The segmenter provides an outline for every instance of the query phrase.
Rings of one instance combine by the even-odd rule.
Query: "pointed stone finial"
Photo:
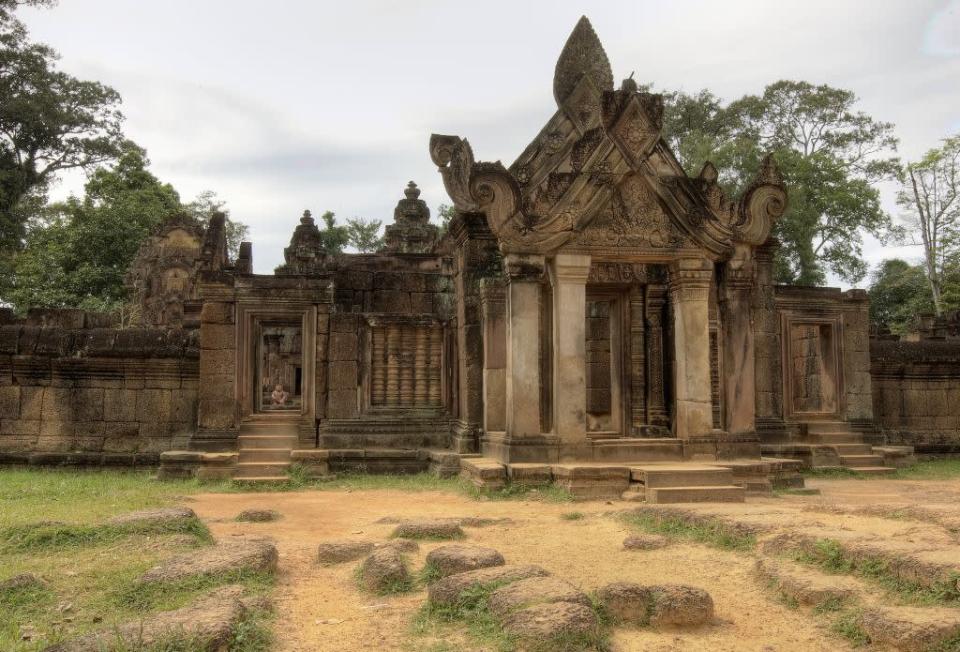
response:
[[[299,222],[304,225],[313,225],[314,223],[310,210],[304,210],[303,214]]]
[[[613,90],[613,76],[609,61],[601,43],[590,22],[586,16],[582,16],[567,40],[556,65],[554,80],[554,96],[559,106],[571,94],[582,77],[587,75],[598,91]]]
[[[635,72],[631,72],[630,76],[622,81],[620,90],[627,93],[634,93],[638,92],[638,85],[634,77]]]
[[[404,193],[407,199],[416,199],[420,197],[421,192],[416,183],[411,180],[404,191]]]

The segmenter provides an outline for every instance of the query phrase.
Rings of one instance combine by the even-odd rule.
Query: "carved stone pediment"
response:
[[[558,111],[509,169],[498,163],[477,162],[467,140],[454,136],[432,135],[430,145],[431,155],[441,172],[448,193],[459,211],[485,214],[490,228],[506,253],[550,254],[564,246],[628,246],[658,250],[699,249],[714,260],[731,258],[738,243],[756,246],[766,240],[774,221],[785,210],[786,194],[772,159],[766,159],[757,179],[737,202],[726,198],[716,182],[716,171],[711,165],[696,179],[689,179],[661,137],[663,103],[660,95],[640,92],[632,78],[614,90],[609,61],[587,18],[580,19],[558,60],[553,86]]]

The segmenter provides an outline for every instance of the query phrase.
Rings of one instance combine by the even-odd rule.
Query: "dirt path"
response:
[[[293,493],[207,494],[196,496],[192,506],[218,537],[253,532],[274,536],[281,552],[276,627],[279,650],[310,652],[321,650],[428,650],[432,641],[446,640],[452,647],[436,649],[471,649],[472,643],[455,629],[417,638],[410,624],[425,598],[424,592],[382,599],[362,594],[355,587],[353,573],[356,563],[321,568],[313,560],[319,542],[347,538],[385,540],[394,526],[375,522],[384,517],[509,517],[513,522],[467,529],[467,542],[496,547],[510,563],[535,563],[589,591],[611,581],[636,581],[644,584],[687,583],[707,589],[716,602],[716,624],[696,631],[617,629],[612,641],[616,650],[686,650],[737,651],[850,650],[845,641],[828,632],[806,612],[786,607],[756,578],[753,555],[719,550],[700,545],[676,543],[655,551],[623,552],[621,542],[631,529],[607,513],[631,507],[625,503],[478,502],[451,493],[387,491],[328,491]],[[722,515],[763,526],[784,527],[896,542],[922,549],[937,549],[959,554],[955,533],[938,521],[880,517],[857,510],[923,504],[948,523],[960,522],[960,482],[860,480],[814,480],[808,484],[821,488],[823,496],[749,499],[747,504],[698,506],[694,511]],[[276,508],[284,517],[274,523],[252,524],[231,521],[242,508]],[[439,544],[426,543],[411,561],[419,568],[427,552]],[[586,515],[582,520],[564,520],[561,515],[574,510]]]

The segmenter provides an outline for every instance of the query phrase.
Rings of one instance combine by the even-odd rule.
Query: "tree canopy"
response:
[[[868,270],[862,256],[862,233],[884,237],[892,225],[890,216],[883,210],[875,182],[895,176],[899,162],[892,156],[897,144],[892,124],[878,121],[856,108],[857,96],[850,91],[804,82],[782,80],[768,85],[760,95],[748,95],[726,104],[707,90],[695,94],[665,92],[664,134],[688,174],[696,175],[708,159],[721,171],[721,179],[732,195],[741,192],[754,175],[764,154],[772,151],[789,189],[789,206],[773,231],[782,244],[777,263],[777,279],[782,283],[823,284],[827,270],[852,283],[862,279]]]

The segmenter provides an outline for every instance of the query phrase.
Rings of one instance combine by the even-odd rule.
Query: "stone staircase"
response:
[[[656,464],[631,466],[630,487],[621,495],[624,500],[641,501],[652,504],[701,502],[745,502],[746,488],[734,484],[733,469],[718,466],[684,463],[680,464]]]
[[[286,480],[291,461],[291,452],[298,442],[298,419],[294,416],[279,414],[253,415],[241,424],[238,440],[239,456],[233,475],[233,479],[248,482],[266,482]]]
[[[864,442],[862,434],[854,431],[849,423],[840,421],[812,421],[801,424],[801,441],[787,443],[767,444],[763,446],[763,454],[802,459],[809,468],[817,469],[842,468],[866,475],[884,475],[894,473],[897,467],[906,465],[914,460],[912,448],[892,446],[875,447]]]

